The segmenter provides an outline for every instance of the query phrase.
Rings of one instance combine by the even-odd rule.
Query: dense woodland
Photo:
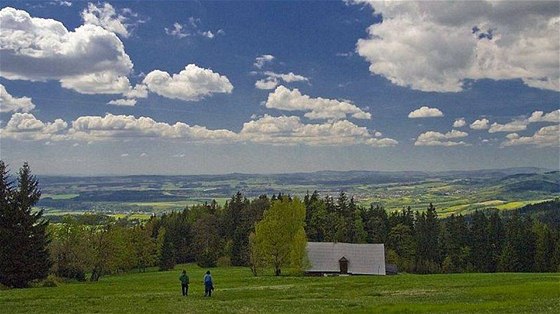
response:
[[[558,211],[560,199],[504,213],[496,211],[478,211],[468,216],[455,215],[439,220],[436,206],[430,205],[424,212],[414,212],[409,208],[389,213],[380,206],[361,207],[356,204],[353,198],[342,192],[335,197],[309,193],[302,199],[281,194],[248,199],[238,192],[222,207],[215,202],[188,207],[182,211],[169,213],[144,222],[124,219],[115,220],[103,215],[90,214],[64,217],[60,222],[50,223],[42,217],[42,212],[31,212],[40,197],[37,181],[26,164],[19,170],[17,183],[11,182],[5,165],[0,160],[0,241],[0,283],[7,286],[24,287],[32,280],[45,278],[49,272],[59,277],[97,281],[102,275],[124,272],[134,269],[143,271],[148,267],[157,266],[162,270],[170,270],[178,263],[196,263],[203,267],[226,266],[250,266],[255,275],[272,268],[277,276],[287,269],[292,273],[300,273],[306,268],[305,241],[329,241],[357,243],[385,243],[387,263],[396,264],[401,272],[425,273],[484,272],[560,272],[560,235]]]

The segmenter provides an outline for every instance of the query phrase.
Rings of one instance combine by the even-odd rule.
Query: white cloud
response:
[[[59,0],[55,0],[55,1],[49,3],[61,6],[71,7],[72,6],[72,2],[68,1]]]
[[[143,81],[149,90],[157,94],[168,98],[185,100],[186,101],[196,101],[216,93],[231,93],[234,88],[226,76],[223,76],[208,69],[201,68],[193,64],[189,64],[180,72],[171,76],[169,73],[159,70],[155,70],[147,74]]]
[[[259,119],[245,123],[239,135],[242,140],[252,142],[279,145],[292,145],[299,144],[317,146],[343,146],[361,144],[377,147],[381,147],[396,146],[398,142],[389,138],[374,138],[372,134],[364,127],[360,127],[346,120],[332,121],[319,124],[306,124],[302,123],[299,117],[293,116],[288,117],[284,116],[276,117],[266,115]]]
[[[149,156],[148,155],[148,154],[144,152],[143,152],[138,156],[143,157]]]
[[[111,105],[122,106],[135,106],[137,101],[136,99],[115,99],[117,100],[112,100],[107,103],[107,104]]]
[[[127,18],[121,15],[117,14],[115,10],[111,4],[107,3],[97,6],[91,3],[88,3],[88,7],[81,12],[81,16],[85,24],[90,24],[100,26],[109,31],[120,35],[126,38],[129,37],[130,34],[125,23]]]
[[[124,158],[124,157],[128,157],[130,155],[127,153],[122,153],[124,154],[119,155]]]
[[[53,122],[45,123],[35,118],[34,114],[26,113],[14,113],[4,128],[0,129],[0,137],[7,138],[36,141],[41,140],[61,140],[65,138],[63,133],[69,125],[61,119],[57,119]]]
[[[24,113],[15,113],[4,129],[0,129],[0,133],[2,137],[24,140],[43,140],[56,141],[67,140],[89,142],[136,139],[158,139],[177,140],[189,142],[222,143],[242,142],[281,145],[341,146],[358,145],[366,145],[374,147],[389,147],[399,144],[396,140],[389,138],[383,138],[381,133],[377,131],[370,131],[351,122],[346,120],[329,121],[321,124],[304,124],[297,116],[285,117],[287,116],[274,117],[267,115],[243,124],[242,130],[238,133],[223,129],[215,130],[210,130],[205,127],[196,125],[192,126],[182,122],[171,124],[156,121],[148,117],[136,117],[129,115],[82,116],[73,121],[69,129],[67,123],[62,120],[58,119],[51,123],[45,123],[35,118],[32,114]],[[74,147],[79,146],[78,142],[74,143]],[[148,154],[139,154],[142,158]]]
[[[426,106],[422,106],[422,107],[413,111],[409,113],[408,118],[419,118],[438,117],[443,117],[443,113],[437,108],[431,108]]]
[[[148,94],[148,89],[146,85],[141,84],[137,84],[134,88],[129,88],[129,90],[128,91],[124,93],[124,96],[128,98],[147,98]]]
[[[459,118],[454,121],[453,126],[455,128],[460,128],[465,126],[466,124],[465,118]]]
[[[203,141],[206,142],[221,142],[234,140],[238,137],[234,132],[227,130],[210,130],[205,127],[196,125],[191,126],[182,122],[178,122],[174,124],[169,124],[161,122],[157,122],[151,118],[147,117],[143,117],[137,118],[133,116],[107,114],[103,117],[99,116],[82,116],[72,122],[72,126],[68,132],[68,137],[75,140],[98,141],[122,138],[155,138],[182,139],[193,142]]]
[[[370,62],[370,72],[386,77],[394,84],[424,91],[447,92],[457,92],[462,90],[464,79],[521,79],[526,85],[543,89],[560,90],[560,59],[558,55],[560,44],[558,33],[560,26],[560,19],[557,2],[531,1],[457,1],[443,3],[439,1],[367,1],[356,0],[352,2],[367,3],[374,9],[375,14],[382,15],[383,21],[368,28],[369,38],[357,41],[356,52]]]
[[[271,78],[267,78],[265,79],[261,79],[256,81],[255,83],[255,87],[262,90],[270,90],[276,88],[278,85],[279,84],[277,79]]]
[[[255,59],[254,66],[260,69],[267,63],[268,63],[272,62],[275,58],[274,56],[267,54],[259,56]]]
[[[28,97],[22,97],[20,98],[14,97],[8,93],[4,86],[0,83],[0,112],[28,112],[34,109],[35,105],[32,103],[32,99]]]
[[[488,119],[484,118],[483,119],[479,119],[470,124],[470,128],[472,129],[479,130],[487,129],[490,127],[489,124],[490,121]]]
[[[187,24],[182,24],[178,22],[174,23],[172,28],[164,28],[166,34],[181,39],[186,37],[190,37],[199,36],[204,37],[208,39],[213,39],[219,35],[225,35],[225,31],[222,29],[217,30],[215,33],[210,30],[204,31],[200,30],[201,19],[190,17]]]
[[[371,114],[364,111],[355,105],[347,101],[343,101],[321,98],[311,98],[310,96],[304,95],[297,89],[290,90],[283,86],[278,86],[274,92],[269,94],[268,98],[265,104],[267,108],[291,111],[307,111],[304,116],[310,119],[344,119],[349,115],[354,118],[359,119],[371,119]]]
[[[61,86],[68,89],[72,89],[83,94],[118,94],[125,93],[131,88],[130,83],[127,77],[119,75],[111,71],[107,71],[103,72],[100,72],[67,78],[63,78],[60,80]]]
[[[258,80],[255,85],[258,89],[269,90],[273,89],[280,84],[281,80],[287,83],[296,82],[309,81],[308,78],[301,75],[294,74],[292,71],[286,74],[277,73],[269,71],[266,71],[262,74],[266,75],[265,79]]]
[[[560,125],[554,125],[550,126],[543,127],[534,133],[532,136],[526,137],[519,136],[517,133],[511,133],[506,136],[506,141],[502,143],[502,146],[529,145],[535,145],[538,147],[560,147]]]
[[[201,34],[202,36],[207,38],[212,39],[215,37],[214,33],[213,33],[209,30],[207,31],[203,31]]]
[[[515,132],[525,130],[527,129],[528,121],[529,120],[515,120],[505,124],[492,123],[488,131],[489,133],[504,132]]]
[[[543,122],[549,122],[560,123],[560,109],[556,110],[546,114],[542,111],[534,111],[528,119],[528,122],[532,123]]]
[[[266,76],[274,78],[283,80],[285,82],[289,83],[294,82],[305,81],[309,81],[309,79],[308,78],[301,75],[294,74],[293,72],[290,72],[286,74],[280,74],[269,71],[265,71],[264,73]]]
[[[62,23],[51,19],[33,18],[25,11],[7,7],[0,10],[0,60],[2,60],[2,70],[0,76],[12,80],[27,80],[32,81],[59,80],[63,87],[73,89],[82,93],[121,93],[129,89],[127,76],[131,72],[133,65],[129,57],[124,50],[124,45],[114,33],[97,26],[88,24],[79,27],[72,31],[68,31]]]
[[[164,28],[166,34],[172,36],[179,38],[184,38],[188,36],[190,34],[183,30],[184,26],[181,24],[177,22],[175,22],[172,29],[170,28]]]
[[[450,141],[453,139],[468,137],[468,133],[456,130],[451,131],[444,134],[439,132],[434,131],[430,131],[420,134],[417,139],[414,145],[417,146],[448,146],[467,145],[464,141],[455,142],[457,141]]]

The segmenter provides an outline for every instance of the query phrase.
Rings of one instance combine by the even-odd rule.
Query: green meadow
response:
[[[132,273],[103,277],[97,283],[59,283],[57,287],[41,287],[0,291],[0,311],[4,313],[226,313],[361,313],[384,312],[420,312],[471,313],[488,312],[521,313],[527,312],[554,313],[560,308],[560,273],[443,274],[433,275],[400,274],[395,276],[366,276],[310,277],[287,276],[275,277],[267,274],[257,277],[252,276],[248,268],[226,267],[211,269],[216,288],[211,298],[204,298],[202,279],[205,270],[193,265],[178,265],[174,271],[160,272],[154,270],[143,273]],[[191,279],[189,297],[182,297],[178,278],[182,269],[186,269]]]

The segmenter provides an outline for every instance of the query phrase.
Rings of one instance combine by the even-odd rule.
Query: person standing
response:
[[[211,297],[212,291],[213,289],[214,291],[212,275],[211,277],[210,271],[207,271],[204,277],[205,295],[206,296]]]
[[[185,270],[183,270],[181,275],[179,278],[179,279],[181,283],[182,290],[182,294],[183,296],[187,296],[188,294],[189,282],[189,278]]]

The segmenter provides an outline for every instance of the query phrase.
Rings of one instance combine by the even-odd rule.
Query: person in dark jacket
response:
[[[206,296],[211,297],[212,292],[214,289],[212,275],[211,277],[210,271],[207,271],[204,277],[205,295]]]
[[[188,294],[189,282],[189,278],[185,270],[183,270],[181,275],[179,278],[179,279],[181,283],[182,290],[182,294],[183,296],[187,296]]]

